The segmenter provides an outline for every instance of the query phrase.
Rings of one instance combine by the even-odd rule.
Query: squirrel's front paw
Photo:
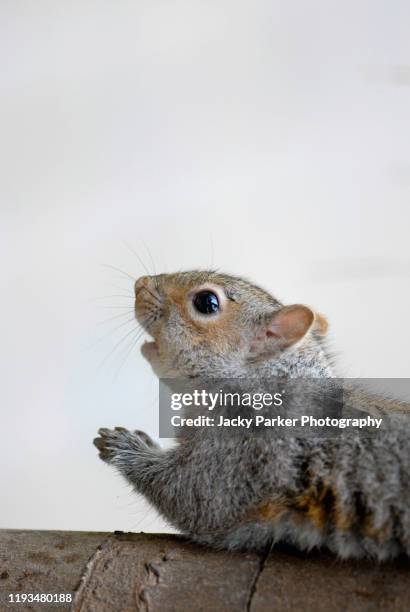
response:
[[[133,432],[121,427],[116,427],[114,430],[103,428],[98,429],[99,436],[92,441],[99,451],[100,458],[108,463],[115,463],[117,459],[124,459],[128,456],[137,454],[153,448],[158,448],[158,446],[148,435],[141,431],[137,430]]]

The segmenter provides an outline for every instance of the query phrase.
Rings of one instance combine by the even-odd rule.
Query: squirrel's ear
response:
[[[327,323],[323,316],[315,316],[314,312],[306,306],[297,304],[296,305],[286,306],[282,308],[271,316],[264,327],[259,331],[251,346],[251,352],[256,353],[261,352],[261,353],[287,349],[294,345],[302,339],[315,324],[319,331],[325,332]]]
[[[326,334],[328,330],[328,322],[325,316],[319,313],[315,313],[315,320],[314,329],[318,334],[322,336],[326,335]]]
[[[285,306],[273,316],[265,331],[267,339],[271,338],[281,349],[287,348],[295,344],[305,336],[312,326],[315,320],[315,316],[312,310],[305,305],[298,305]]]

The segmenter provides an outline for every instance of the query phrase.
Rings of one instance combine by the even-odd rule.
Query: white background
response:
[[[410,375],[409,205],[410,187],[410,5],[406,0],[225,1],[4,1],[0,5],[0,52],[1,294],[1,527],[103,530],[158,530],[166,527],[111,469],[99,462],[92,441],[99,426],[129,425],[156,435],[156,380],[129,337],[109,354],[133,324],[113,329],[130,317],[132,280],[100,264],[116,266],[136,278],[145,271],[125,243],[135,250],[150,270],[164,271],[212,266],[251,278],[287,303],[305,302],[330,317],[332,343],[344,376],[405,377]]]

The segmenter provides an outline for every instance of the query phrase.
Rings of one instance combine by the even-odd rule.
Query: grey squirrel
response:
[[[142,431],[100,429],[94,442],[102,459],[116,468],[139,493],[143,494],[168,522],[196,542],[232,550],[263,550],[271,543],[283,541],[303,549],[325,546],[342,558],[367,557],[383,560],[405,553],[410,555],[410,426],[406,415],[391,416],[390,428],[368,439],[355,435],[332,439],[275,438],[251,436],[221,438],[206,430],[181,440],[175,448],[163,450]],[[325,318],[303,305],[285,306],[265,291],[243,279],[214,272],[194,271],[141,277],[135,284],[135,311],[137,319],[155,341],[143,344],[142,351],[158,376],[177,377],[334,377],[332,361],[327,351],[325,337],[327,326]],[[354,400],[368,408],[370,400],[359,395]]]

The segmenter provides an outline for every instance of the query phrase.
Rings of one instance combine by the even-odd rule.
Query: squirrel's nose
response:
[[[151,278],[150,276],[143,276],[136,280],[134,287],[136,297],[138,293],[145,287],[147,287],[150,282]]]

